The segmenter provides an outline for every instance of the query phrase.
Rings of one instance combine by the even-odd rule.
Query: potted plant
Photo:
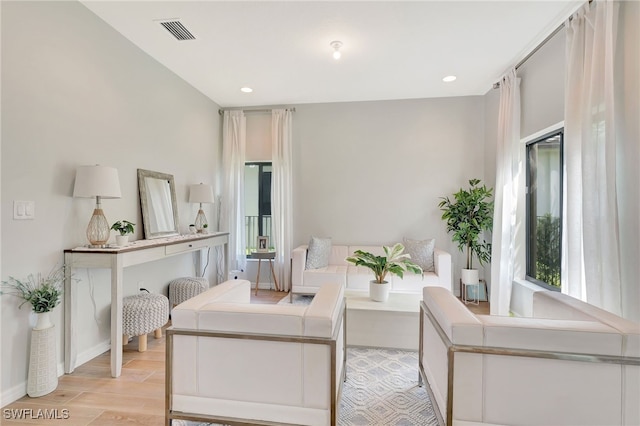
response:
[[[473,268],[473,257],[476,256],[481,266],[491,260],[491,243],[484,240],[483,232],[492,230],[493,220],[493,212],[492,189],[482,185],[480,179],[469,179],[469,190],[461,189],[453,195],[453,201],[446,197],[441,197],[442,201],[438,204],[443,213],[441,218],[446,221],[447,231],[453,235],[453,241],[461,252],[466,251],[466,268],[462,270],[462,283],[474,284],[479,282],[478,271]]]
[[[128,234],[132,234],[134,231],[134,225],[136,224],[130,222],[126,220],[121,220],[123,221],[118,221],[114,223],[111,227],[111,229],[117,231],[120,235],[116,235],[116,245],[120,247],[126,246],[128,242]]]
[[[30,273],[26,279],[18,279],[10,276],[8,280],[2,282],[2,294],[10,294],[23,300],[19,307],[20,308],[26,303],[31,304],[34,313],[47,315],[38,315],[38,322],[35,329],[43,329],[52,326],[48,313],[60,304],[63,291],[64,275],[64,266],[53,270],[44,278],[38,272],[37,276]]]
[[[35,275],[31,274],[25,279],[18,279],[10,276],[8,280],[2,282],[2,294],[8,294],[22,299],[19,309],[28,302],[37,316],[37,321],[31,336],[31,348],[27,385],[27,394],[31,397],[37,397],[45,395],[56,389],[58,384],[57,367],[57,355],[54,326],[50,318],[50,312],[61,303],[65,274],[65,266],[52,270],[44,279],[41,274]]]
[[[383,246],[385,256],[377,256],[371,253],[360,250],[356,250],[352,256],[346,258],[347,261],[357,266],[363,266],[371,269],[375,276],[375,280],[370,281],[370,297],[375,301],[384,302],[388,299],[390,284],[384,279],[388,273],[399,276],[401,279],[405,271],[410,271],[419,274],[423,273],[422,269],[411,261],[409,253],[404,253],[404,246],[400,243],[396,243],[393,247]]]

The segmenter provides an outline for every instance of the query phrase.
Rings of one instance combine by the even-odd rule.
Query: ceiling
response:
[[[272,105],[484,95],[507,69],[522,59],[582,4],[585,0],[447,1],[326,2],[287,1],[281,2],[257,1],[102,1],[84,0],[83,4],[128,39],[222,107]],[[177,19],[195,36],[195,40],[178,41],[159,22]],[[334,61],[330,44],[334,40],[342,41],[342,58]],[[456,75],[458,80],[444,84],[442,77]],[[240,87],[252,87],[253,93],[241,93]]]

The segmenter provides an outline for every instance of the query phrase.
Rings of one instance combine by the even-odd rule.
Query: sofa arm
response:
[[[306,267],[307,250],[308,246],[306,245],[302,245],[292,250],[292,267],[291,286],[303,286],[303,274]]]
[[[450,253],[449,253],[435,247],[434,252],[434,266],[435,272],[437,276],[441,286],[453,292],[452,262]]]

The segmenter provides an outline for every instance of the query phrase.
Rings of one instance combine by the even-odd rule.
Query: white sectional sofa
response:
[[[426,380],[441,422],[450,425],[501,425],[608,426],[619,425],[630,426],[640,424],[640,325],[629,321],[563,294],[547,291],[534,293],[533,318],[474,315],[451,293],[441,288],[424,288],[421,309],[419,358],[421,378]]]
[[[328,266],[316,269],[306,269],[308,245],[301,245],[292,251],[292,288],[291,293],[308,294],[314,294],[326,283],[339,283],[349,290],[357,290],[368,291],[370,282],[374,277],[370,269],[353,265],[345,260],[357,250],[361,250],[373,253],[375,255],[384,255],[382,246],[332,245]],[[437,286],[452,290],[452,276],[451,255],[435,247],[433,256],[434,272],[425,272],[423,276],[407,272],[402,279],[396,276],[388,276],[387,280],[391,281],[391,292],[421,294],[423,286]]]
[[[250,304],[250,282],[245,280],[233,280],[221,284],[175,307],[172,312],[172,327],[167,330],[167,357],[166,388],[167,395],[166,424],[171,424],[172,419],[195,420],[227,424],[336,425],[338,399],[345,372],[344,287],[337,284],[322,286],[309,306]]]

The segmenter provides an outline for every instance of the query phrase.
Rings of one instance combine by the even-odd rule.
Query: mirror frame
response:
[[[141,169],[137,169],[139,193],[140,202],[145,239],[151,239],[171,236],[180,235],[179,230],[178,209],[176,196],[174,176],[170,174]],[[154,232],[150,229],[149,210],[149,206],[147,200],[148,194],[144,179],[148,177],[158,179],[167,180],[169,183],[174,222],[174,228],[170,231],[160,231]]]

